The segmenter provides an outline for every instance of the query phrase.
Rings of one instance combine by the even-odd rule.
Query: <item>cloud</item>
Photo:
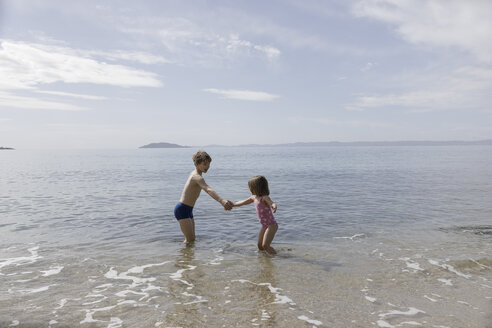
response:
[[[8,40],[0,40],[0,89],[32,89],[38,85],[58,82],[71,83],[87,83],[125,87],[158,87],[163,86],[154,73],[144,71],[121,65],[109,64],[82,56],[79,51],[70,48],[58,46],[27,43]]]
[[[269,46],[263,46],[255,45],[254,48],[255,49],[264,53],[270,59],[274,59],[278,57],[282,53],[277,48]]]
[[[151,65],[152,64],[157,64],[170,63],[172,62],[161,56],[157,56],[149,53],[136,51],[129,51],[117,50],[112,52],[98,51],[89,51],[85,52],[89,57],[97,56],[113,61],[121,60],[137,62],[143,64]]]
[[[449,109],[449,104],[452,103],[453,94],[449,92],[414,91],[400,94],[376,95],[369,95],[359,96],[355,102],[347,106],[346,109],[351,110],[363,110],[369,108],[379,108],[392,106],[393,107],[406,107],[414,109],[426,110]]]
[[[492,24],[488,13],[492,12],[492,1],[430,0],[408,1],[380,0],[359,0],[353,6],[352,11],[356,16],[369,18],[386,23],[405,41],[411,44],[433,49],[448,51],[443,59],[448,59],[451,49],[460,54],[471,54],[467,58],[470,65],[450,69],[448,65],[456,65],[456,61],[450,62],[445,60],[438,65],[441,71],[434,74],[422,74],[418,76],[400,77],[400,83],[407,91],[378,94],[364,94],[357,96],[354,101],[345,108],[349,110],[363,110],[371,108],[402,108],[408,111],[475,110],[490,110],[488,101],[492,83]],[[443,74],[443,70],[450,70]]]
[[[369,17],[393,25],[397,33],[406,41],[410,43],[439,47],[456,47],[472,54],[481,61],[492,63],[492,21],[489,16],[492,11],[492,1],[435,0],[405,1],[383,0],[363,0],[357,2],[353,7],[353,13],[359,17]]]
[[[224,96],[222,98],[232,99],[252,101],[271,101],[280,97],[279,95],[272,94],[264,92],[246,90],[220,89],[208,88],[210,89],[204,89],[204,91]]]
[[[88,108],[59,101],[46,100],[39,97],[39,93],[62,97],[69,97],[90,100],[103,100],[107,97],[45,90],[39,90],[40,86],[59,82],[72,84],[81,83],[86,83],[124,87],[159,87],[163,85],[154,73],[141,70],[126,66],[106,63],[89,57],[95,55],[109,55],[105,52],[89,51],[73,49],[63,46],[49,44],[30,43],[0,39],[0,107],[51,110],[65,110],[72,111],[89,109]],[[115,52],[113,59],[127,57],[137,61],[151,63],[160,62],[160,57],[147,56],[143,53],[125,52]],[[18,95],[11,90],[22,90],[33,93],[31,97],[24,95]]]
[[[420,78],[410,86],[410,91],[398,93],[385,94],[359,95],[355,101],[345,107],[347,110],[363,110],[371,108],[376,108],[391,107],[395,108],[402,107],[414,111],[425,111],[458,110],[480,109],[485,110],[490,109],[488,102],[483,100],[489,98],[490,91],[492,88],[492,69],[479,66],[466,66],[458,69],[449,74],[436,76],[429,76],[425,79]],[[412,84],[412,80],[406,82]]]
[[[53,95],[57,96],[70,97],[83,99],[90,100],[104,100],[108,99],[107,97],[88,95],[63,92],[53,91],[48,91],[36,90],[37,93]]]
[[[198,64],[207,66],[218,62],[242,60],[246,58],[265,58],[269,60],[275,60],[282,54],[278,48],[268,44],[261,44],[244,38],[232,27],[214,27],[215,24],[210,22],[214,15],[208,16],[202,13],[200,17],[189,19],[182,17],[145,17],[130,19],[121,19],[120,31],[137,38],[139,40],[147,40],[154,48],[156,43],[163,47],[167,57],[172,58],[168,61],[181,64]]]
[[[274,59],[280,56],[281,52],[277,48],[269,46],[260,45],[256,45],[250,42],[251,41],[241,40],[237,34],[231,34],[228,39],[221,39],[221,42],[224,42],[225,47],[228,53],[258,52],[270,59]]]
[[[368,62],[365,66],[360,69],[361,72],[366,72],[372,69],[376,64],[371,62]]]
[[[13,108],[33,109],[48,110],[54,110],[75,111],[86,110],[87,108],[70,104],[58,102],[44,100],[32,97],[28,97],[15,95],[11,93],[5,92],[0,91],[0,107]]]

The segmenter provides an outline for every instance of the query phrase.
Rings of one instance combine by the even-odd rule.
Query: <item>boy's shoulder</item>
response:
[[[190,175],[189,175],[191,179],[196,181],[198,180],[202,180],[204,179],[202,175],[200,175],[196,170],[192,170],[194,171],[190,172]]]

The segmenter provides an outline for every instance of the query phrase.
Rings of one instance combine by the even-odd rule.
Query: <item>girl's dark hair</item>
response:
[[[195,164],[199,164],[205,161],[211,162],[212,160],[208,153],[207,153],[204,151],[197,151],[192,157],[193,160]]]
[[[257,196],[263,196],[267,195],[267,197],[270,193],[267,179],[263,176],[255,176],[249,180],[248,183],[249,188],[252,194],[256,195]]]

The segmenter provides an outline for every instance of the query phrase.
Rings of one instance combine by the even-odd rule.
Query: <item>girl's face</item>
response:
[[[210,166],[210,162],[208,161],[204,161],[196,165],[197,168],[199,172],[206,173],[208,170]]]

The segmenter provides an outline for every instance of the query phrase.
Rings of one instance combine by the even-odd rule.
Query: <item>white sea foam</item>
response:
[[[386,328],[395,328],[395,326],[391,325],[387,322],[383,320],[378,320],[377,323],[379,327]]]
[[[111,267],[109,271],[105,274],[105,277],[109,279],[126,280],[130,280],[134,283],[132,283],[132,287],[135,287],[144,283],[146,283],[151,282],[156,280],[157,279],[153,277],[147,278],[140,278],[135,276],[131,276],[129,275],[129,271],[117,274],[119,273],[112,267]]]
[[[281,291],[283,289],[273,287],[270,283],[260,283],[259,286],[267,286],[271,292],[275,295],[275,301],[270,304],[288,304],[292,306],[297,304],[293,301],[293,300],[286,296],[279,293],[280,289]]]
[[[391,320],[399,316],[415,316],[419,314],[423,314],[427,313],[421,310],[420,310],[413,307],[409,307],[407,311],[392,310],[386,313],[379,314],[380,319],[377,322],[378,326],[382,328],[391,328],[400,327],[404,325],[422,326],[422,324],[414,321],[406,321],[402,322],[395,326],[386,321],[388,316],[390,321]],[[391,307],[395,305],[389,304]]]
[[[117,306],[115,305],[111,306],[109,306],[107,307],[94,309],[86,310],[86,315],[85,319],[80,322],[80,324],[89,323],[103,322],[104,321],[94,319],[93,316],[95,313],[100,312],[111,310],[115,308]]]
[[[365,299],[368,300],[368,301],[373,303],[377,301],[377,299],[372,297],[366,296],[365,295]]]
[[[188,265],[188,268],[186,269],[181,269],[177,271],[174,273],[170,274],[170,278],[176,281],[178,281],[185,284],[189,286],[187,289],[191,289],[195,286],[193,284],[183,279],[182,280],[183,274],[184,272],[196,269],[196,266]]]
[[[142,266],[134,267],[122,273],[118,273],[112,266],[110,269],[105,275],[106,278],[110,279],[125,280],[129,280],[133,281],[131,286],[132,288],[142,284],[151,282],[157,279],[153,277],[147,278],[142,278],[134,276],[128,275],[131,273],[135,274],[142,273],[144,269],[149,267],[167,264],[169,262],[165,262],[160,264],[153,264]],[[106,284],[102,286],[107,286]]]
[[[108,289],[109,288],[113,286],[113,284],[109,283],[107,284],[105,284],[94,287],[94,289],[103,289],[103,291]]]
[[[22,283],[29,282],[35,280],[39,278],[39,276],[35,276],[35,277],[31,279],[15,280],[14,282],[18,283]]]
[[[19,325],[21,323],[17,320],[13,320],[12,323],[7,327],[15,327]]]
[[[470,259],[470,261],[471,261],[483,268],[490,269],[492,269],[492,267],[485,265],[473,259]]]
[[[62,266],[52,266],[54,267],[50,267],[50,269],[46,271],[39,271],[43,273],[42,276],[45,277],[58,274],[62,271],[64,267]]]
[[[60,299],[59,306],[56,308],[54,309],[56,310],[63,308],[67,303],[69,301],[66,299],[62,299],[61,301]]]
[[[109,325],[108,324],[107,328],[118,328],[122,327],[123,323],[123,322],[120,318],[116,317],[111,317]]]
[[[29,248],[28,250],[31,254],[31,256],[17,257],[13,258],[1,259],[0,262],[0,269],[12,265],[18,266],[35,263],[38,259],[42,258],[43,257],[38,254],[39,246],[34,246],[36,247]]]
[[[428,260],[430,264],[440,267],[449,271],[456,274],[457,275],[464,278],[469,279],[471,278],[471,275],[464,274],[458,271],[452,266],[448,264],[442,264],[435,260],[430,259]]]
[[[216,256],[213,260],[208,263],[210,265],[220,265],[224,258],[224,257],[219,254],[223,253],[223,249],[218,249],[220,250],[216,250],[213,252],[217,255]]]
[[[432,298],[426,295],[424,295],[424,298],[428,299],[430,301],[436,303],[434,302],[438,302],[438,300]]]
[[[162,287],[151,285],[150,284],[145,288],[141,289],[142,292],[146,292],[154,290],[162,291]]]
[[[147,268],[164,265],[170,262],[171,261],[165,261],[165,262],[153,264],[149,264],[141,266],[137,266],[132,268],[128,270],[128,273],[135,273],[133,274],[143,273],[143,271]]]
[[[265,321],[271,318],[271,317],[266,310],[262,309],[262,313],[261,320],[264,321]]]
[[[409,307],[408,311],[403,311],[393,310],[386,313],[383,313],[379,315],[382,319],[386,318],[388,316],[402,315],[409,316],[413,316],[418,314],[421,313],[425,314],[425,312],[421,310],[411,307]]]
[[[311,319],[308,317],[304,315],[303,315],[296,317],[300,320],[302,320],[307,322],[316,326],[317,326],[324,324],[320,321]]]
[[[181,294],[188,297],[192,297],[197,299],[194,301],[183,303],[183,305],[188,305],[197,303],[201,303],[208,302],[208,300],[203,299],[203,297],[199,295],[192,294],[185,292],[184,292]]]
[[[348,237],[347,236],[339,237],[332,237],[335,239],[349,239],[353,241],[353,240],[357,238],[361,238],[366,237],[366,235],[362,233],[363,234],[356,234],[352,236]]]
[[[110,269],[104,276],[109,279],[129,280],[133,280],[132,288],[141,284],[151,282],[157,279],[153,277],[147,278],[141,278],[134,276],[129,275],[132,274],[141,274],[147,268],[157,266],[161,266],[170,262],[168,261],[160,263],[144,265],[142,266],[138,266],[131,268],[125,272],[119,274],[112,266]],[[107,285],[102,285],[105,286]]]
[[[401,322],[399,325],[399,326],[406,325],[418,326],[422,326],[422,324],[414,321],[403,321],[405,322]]]
[[[20,290],[18,291],[22,294],[33,294],[43,292],[49,290],[50,287],[55,285],[48,285],[50,286],[46,286],[34,289],[26,290]]]
[[[267,286],[270,291],[275,297],[275,301],[270,304],[288,304],[292,306],[295,306],[296,304],[293,300],[286,296],[279,293],[280,289],[281,291],[283,289],[274,287],[269,283],[255,283],[251,281],[242,279],[238,279],[236,280],[232,280],[232,282],[248,283],[259,286]]]
[[[440,278],[441,279],[436,279],[439,281],[443,283],[447,286],[453,286],[452,280],[448,279],[444,279]]]
[[[91,305],[95,304],[100,303],[107,299],[107,298],[108,297],[104,296],[98,300],[95,301],[82,303],[83,306]]]
[[[139,295],[144,296],[138,300],[140,301],[145,298],[149,296],[149,294],[147,293],[142,292],[138,292],[131,290],[125,290],[120,292],[119,292],[115,294],[117,296],[123,298],[127,296],[127,294],[131,294],[130,293],[135,295]]]
[[[142,307],[149,306],[146,304],[141,304],[134,300],[122,300],[117,303],[118,306],[123,305],[132,305],[134,307]]]
[[[424,271],[425,270],[420,267],[419,263],[416,262],[407,257],[403,258],[401,258],[399,259],[403,261],[406,263],[407,267],[414,270],[414,272],[420,271]]]

